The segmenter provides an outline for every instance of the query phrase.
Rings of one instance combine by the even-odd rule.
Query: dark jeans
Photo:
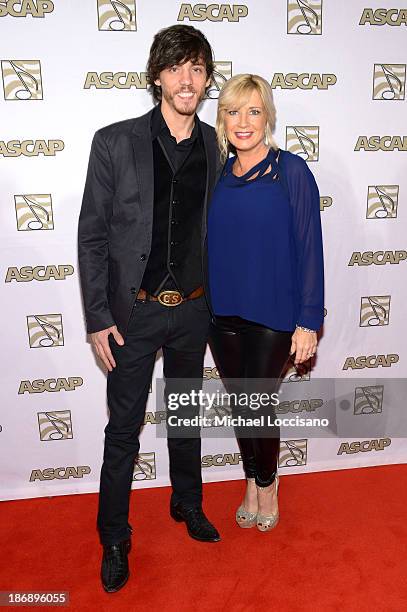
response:
[[[226,383],[226,390],[230,393],[236,390],[228,387],[227,379],[240,379],[245,390],[272,393],[277,393],[281,382],[281,375],[289,355],[293,332],[277,331],[236,316],[217,316],[212,319],[210,331],[210,345],[214,359],[221,377]],[[256,428],[244,429],[236,427],[235,431],[241,454],[246,478],[255,478],[257,486],[269,486],[274,480],[277,471],[280,441],[279,427],[273,427],[272,436],[270,430],[265,434],[263,429],[261,437],[256,437]],[[246,416],[256,417],[262,414],[271,419],[276,419],[274,407],[270,405],[256,414],[245,412]]]
[[[100,484],[99,506],[97,522],[102,544],[113,544],[128,537],[131,527],[128,522],[130,494],[135,461],[140,450],[139,433],[144,421],[146,404],[157,352],[161,347],[163,352],[163,367],[167,393],[171,378],[181,378],[199,380],[202,385],[203,364],[210,319],[204,296],[173,307],[166,307],[157,302],[136,302],[133,309],[124,346],[119,346],[110,334],[109,342],[117,366],[107,375],[107,396],[110,415],[105,431],[105,442]],[[170,476],[173,489],[172,503],[181,501],[187,505],[200,505],[202,500],[201,455],[201,438],[168,438]]]

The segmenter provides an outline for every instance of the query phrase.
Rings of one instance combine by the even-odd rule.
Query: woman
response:
[[[233,390],[233,379],[244,381],[245,389],[265,391],[272,393],[278,392],[282,372],[291,353],[296,366],[313,356],[317,346],[317,332],[323,323],[323,301],[324,297],[323,256],[318,189],[314,177],[303,159],[277,147],[272,136],[275,125],[275,111],[271,87],[264,79],[256,75],[242,74],[228,80],[220,92],[216,130],[221,153],[226,163],[212,200],[208,221],[208,263],[210,292],[213,312],[210,343],[215,362],[229,392]],[[266,433],[241,426],[235,428],[247,481],[246,494],[236,513],[237,523],[242,527],[257,526],[260,531],[270,531],[277,523],[279,518],[277,497],[278,485],[277,467],[280,441],[278,427],[269,427]],[[263,414],[275,419],[274,408],[269,405]],[[234,404],[234,414],[244,413]]]

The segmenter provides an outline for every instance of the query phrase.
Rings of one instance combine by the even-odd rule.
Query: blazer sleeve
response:
[[[292,154],[286,176],[292,209],[293,233],[295,247],[297,278],[300,300],[297,324],[316,331],[322,326],[324,318],[324,272],[322,235],[320,213],[320,200],[318,187],[312,173],[303,159]]]
[[[108,302],[108,285],[109,281],[108,260],[108,242],[109,228],[114,192],[114,180],[112,164],[107,145],[99,129],[93,136],[78,226],[78,255],[81,285],[84,303],[87,333],[91,333],[105,329],[115,324]]]

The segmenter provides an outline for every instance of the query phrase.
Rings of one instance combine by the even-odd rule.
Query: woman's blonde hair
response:
[[[278,148],[274,140],[273,135],[276,119],[276,112],[273,99],[273,95],[271,87],[269,83],[259,75],[251,74],[239,74],[226,81],[220,92],[218,103],[216,126],[216,132],[222,163],[226,160],[232,148],[226,136],[224,117],[225,113],[228,109],[237,109],[246,104],[249,99],[252,92],[257,90],[263,103],[266,112],[267,118],[264,143],[274,149]]]

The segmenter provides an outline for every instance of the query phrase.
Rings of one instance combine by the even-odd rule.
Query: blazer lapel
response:
[[[207,231],[207,222],[209,205],[216,178],[216,163],[217,151],[216,140],[213,135],[212,130],[204,123],[200,122],[203,138],[206,157],[207,169],[206,185],[202,223],[202,231],[201,235],[202,241],[202,245],[204,245]]]
[[[152,110],[146,114],[136,119],[134,125],[131,136],[137,177],[140,191],[141,210],[142,210],[147,236],[151,238],[153,218],[154,184],[153,153],[151,135],[151,118]]]

